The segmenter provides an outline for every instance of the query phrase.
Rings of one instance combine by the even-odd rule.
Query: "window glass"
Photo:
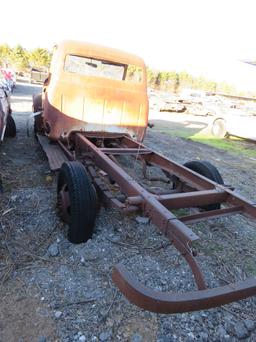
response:
[[[76,73],[82,75],[101,77],[117,80],[123,80],[131,82],[142,82],[142,68],[133,65],[119,64],[114,62],[108,61],[87,57],[78,56],[72,55],[67,55],[65,59],[64,70],[68,72]]]
[[[71,55],[67,55],[65,61],[64,70],[69,72],[76,73],[83,75],[101,77],[113,79],[118,80],[122,80],[123,78],[125,67],[124,65],[119,65],[112,62],[100,60],[92,58],[77,56]]]

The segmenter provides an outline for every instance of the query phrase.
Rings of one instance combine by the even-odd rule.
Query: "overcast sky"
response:
[[[231,82],[241,89],[247,90],[251,89],[256,90],[256,68],[238,61],[242,59],[256,59],[256,44],[255,40],[256,26],[256,2],[249,0],[173,0],[153,0],[149,1],[129,0],[74,0],[70,1],[44,0],[14,0],[1,2],[1,18],[0,43],[7,43],[12,46],[19,44],[26,48],[43,47],[51,49],[54,43],[64,39],[73,39],[91,42],[113,47],[137,54],[144,58],[147,65],[154,68],[165,70],[184,70],[195,75],[201,75],[214,80]]]

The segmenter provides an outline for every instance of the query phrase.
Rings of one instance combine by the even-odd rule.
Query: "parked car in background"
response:
[[[5,67],[1,67],[0,72],[1,70],[1,84],[2,84],[6,87],[7,87],[10,92],[15,88],[16,84],[16,75],[15,71],[8,67],[8,65]]]
[[[10,104],[10,100],[8,94],[4,88],[4,87],[0,85],[0,142],[2,142],[5,136],[6,137],[15,137],[16,135],[16,127],[15,122],[11,114],[12,113]]]
[[[205,116],[211,116],[215,115],[216,111],[215,110],[215,106],[211,105],[206,101],[204,102],[192,102],[188,104],[188,103],[184,106],[186,106],[186,113],[194,115]]]
[[[156,93],[152,91],[151,91],[148,96],[149,100],[149,109],[151,110],[160,111],[163,107],[165,103],[163,99]]]
[[[205,116],[211,115],[215,115],[215,107],[214,103],[213,99],[211,99],[215,97],[204,91],[200,90],[186,89],[182,89],[184,90],[180,93],[179,102],[186,106],[186,113],[194,115]]]
[[[30,83],[38,83],[43,84],[46,79],[48,75],[48,73],[45,69],[33,68],[32,68],[30,72]]]
[[[230,135],[256,141],[256,110],[252,108],[238,108],[234,106],[231,108],[223,108],[219,109],[213,120],[211,124],[211,131],[213,135],[222,138]]]
[[[7,81],[2,73],[0,73],[0,88],[4,91],[6,99],[7,99],[9,110],[12,110],[10,109],[11,107],[10,103],[11,89],[9,81],[8,83]]]
[[[185,112],[187,108],[186,107],[183,103],[180,102],[178,97],[174,95],[168,93],[162,95],[163,104],[160,109],[160,111],[172,112],[176,112],[180,113]]]
[[[184,104],[180,103],[178,98],[170,93],[164,92],[156,92],[151,90],[148,95],[149,99],[149,108],[152,110],[158,111],[175,112],[183,112],[186,110],[186,106]]]
[[[12,90],[16,87],[16,72],[13,71],[11,75],[11,79],[9,80],[11,80],[11,84]]]

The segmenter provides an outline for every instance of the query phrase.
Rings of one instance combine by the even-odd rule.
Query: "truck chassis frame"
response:
[[[152,221],[175,247],[187,262],[193,274],[197,289],[186,293],[159,292],[146,287],[140,283],[135,278],[122,264],[114,265],[112,276],[113,280],[122,293],[133,303],[143,309],[159,313],[175,313],[199,310],[211,308],[256,295],[256,277],[214,288],[207,288],[205,280],[196,258],[196,254],[192,247],[192,243],[200,238],[185,224],[189,224],[230,215],[241,214],[251,218],[256,218],[256,205],[236,193],[229,187],[211,180],[186,167],[179,164],[148,148],[144,145],[124,135],[113,135],[77,132],[72,134],[68,142],[58,141],[54,143],[49,141],[46,137],[38,134],[38,139],[46,153],[52,170],[58,170],[63,162],[79,160],[84,166],[99,196],[106,205],[115,207],[126,212],[133,212],[140,211]],[[175,187],[167,193],[154,193],[147,190],[126,173],[116,159],[119,155],[132,156],[142,163],[143,173],[146,177],[147,168],[151,166],[158,167],[175,183]],[[203,207],[217,203],[223,206],[212,210],[206,210],[179,217],[172,213],[173,209],[196,207]],[[124,197],[122,200],[113,194],[106,185],[102,175],[106,176],[113,183],[117,184]]]

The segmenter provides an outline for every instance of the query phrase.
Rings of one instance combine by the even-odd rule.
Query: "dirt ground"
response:
[[[19,82],[12,96],[12,106],[17,127],[17,138],[7,139],[0,147],[0,165],[4,189],[0,201],[0,342],[101,341],[161,342],[180,341],[256,341],[256,302],[255,297],[214,309],[191,313],[171,315],[161,315],[144,311],[129,303],[117,290],[111,279],[111,270],[114,264],[122,262],[146,285],[162,291],[184,291],[193,289],[192,277],[185,263],[161,235],[153,224],[142,225],[136,222],[136,215],[124,216],[114,210],[101,209],[93,238],[85,244],[73,245],[66,240],[66,227],[56,215],[56,175],[50,172],[46,158],[32,132],[31,107],[32,94],[40,91],[40,86]],[[193,225],[193,229],[201,239],[197,244],[198,258],[210,287],[221,285],[256,275],[256,222],[237,215],[233,217],[211,220],[207,223]],[[155,126],[148,131],[144,144],[178,162],[184,163],[190,160],[208,160],[218,168],[226,184],[234,186],[238,192],[255,203],[256,161],[252,158],[237,155],[184,139],[172,136],[168,130],[183,125],[192,130],[207,129],[207,122],[191,115],[184,117],[179,114],[165,113],[163,117],[151,115]]]

